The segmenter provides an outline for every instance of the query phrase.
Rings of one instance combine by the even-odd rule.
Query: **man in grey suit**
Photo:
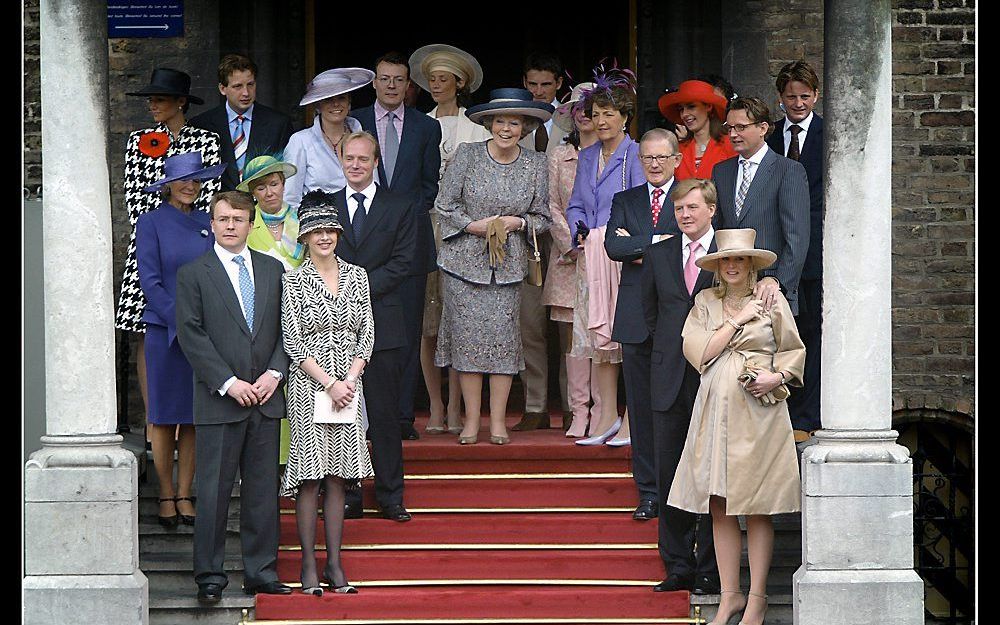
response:
[[[780,289],[785,296],[794,314],[798,314],[798,285],[810,243],[810,197],[806,171],[800,163],[777,154],[765,142],[772,129],[770,112],[765,102],[753,97],[740,97],[729,102],[725,127],[737,156],[721,162],[713,168],[713,178],[718,194],[717,228],[753,228],[757,231],[756,244],[777,254],[778,261],[763,272],[754,292],[768,310],[773,303],[775,293]]]
[[[176,311],[177,338],[194,371],[194,422],[196,430],[196,456],[197,518],[194,535],[194,571],[199,603],[218,603],[228,580],[224,567],[226,527],[229,503],[238,467],[241,479],[240,533],[246,593],[291,594],[291,589],[278,581],[276,569],[278,545],[278,457],[280,420],[287,414],[282,384],[289,363],[282,344],[280,313],[283,267],[276,259],[250,250],[246,244],[255,213],[252,197],[243,191],[216,193],[211,202],[211,225],[216,241],[212,250],[178,270]]]

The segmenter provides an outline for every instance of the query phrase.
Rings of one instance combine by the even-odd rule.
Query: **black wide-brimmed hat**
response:
[[[143,96],[162,95],[180,97],[186,97],[189,103],[200,105],[204,103],[203,99],[190,93],[191,78],[187,73],[169,68],[155,68],[151,73],[150,84],[135,92],[126,92],[127,96]]]

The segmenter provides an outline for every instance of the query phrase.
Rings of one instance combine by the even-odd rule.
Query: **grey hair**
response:
[[[648,141],[659,140],[666,140],[670,144],[671,148],[675,153],[679,151],[679,143],[676,134],[663,128],[656,127],[649,130],[644,133],[640,140],[640,145]]]

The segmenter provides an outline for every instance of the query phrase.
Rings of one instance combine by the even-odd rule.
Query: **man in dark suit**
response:
[[[377,500],[384,518],[404,522],[412,518],[403,505],[403,473],[401,436],[399,424],[399,382],[408,346],[405,292],[404,286],[412,271],[416,246],[415,214],[418,201],[416,197],[387,190],[374,182],[374,171],[380,164],[379,145],[373,136],[365,132],[350,134],[344,141],[342,161],[348,186],[333,195],[340,222],[345,225],[345,232],[337,247],[337,255],[346,261],[364,268],[368,274],[375,328],[375,343],[372,357],[365,370],[364,397],[368,415]],[[353,519],[362,516],[360,491],[351,491],[346,496],[346,516]]]
[[[756,244],[777,254],[778,260],[773,266],[761,272],[761,278],[755,289],[755,296],[763,301],[764,308],[769,310],[779,289],[783,292],[794,315],[798,313],[798,285],[809,246],[810,226],[809,191],[805,169],[800,163],[779,155],[769,148],[765,140],[772,128],[769,109],[762,100],[752,97],[738,97],[728,104],[726,127],[733,148],[739,155],[716,164],[712,177],[718,193],[717,228],[752,228],[757,232]]]
[[[291,594],[291,588],[278,582],[276,569],[279,533],[278,474],[279,423],[286,415],[285,397],[281,387],[289,363],[282,344],[280,313],[283,267],[277,260],[249,249],[246,244],[255,213],[252,196],[242,192],[216,193],[211,202],[211,225],[216,241],[212,250],[178,270],[176,306],[177,339],[194,372],[194,420],[196,435],[197,519],[194,532],[194,572],[200,603],[217,603],[228,581],[224,566],[226,527],[229,503],[238,467],[241,479],[240,535],[246,593]]]
[[[773,151],[803,164],[807,175],[810,201],[810,228],[809,247],[799,284],[799,307],[796,322],[800,336],[806,347],[806,359],[803,388],[789,396],[788,405],[797,443],[808,439],[809,433],[821,427],[820,400],[822,313],[822,249],[824,206],[823,175],[824,160],[823,141],[823,118],[813,111],[819,96],[819,78],[811,66],[802,60],[786,64],[779,72],[775,83],[786,117],[775,122],[776,131],[766,140]]]
[[[192,126],[209,130],[219,134],[222,160],[229,165],[221,178],[223,191],[235,190],[241,179],[244,165],[257,156],[283,151],[293,131],[291,120],[287,115],[255,102],[257,66],[246,55],[230,54],[223,57],[218,68],[219,91],[226,99],[221,105],[197,115],[189,121]]]
[[[645,253],[641,278],[641,301],[646,327],[652,338],[650,374],[653,439],[656,461],[658,500],[664,508],[659,517],[659,550],[669,576],[654,587],[654,591],[690,590],[697,594],[719,593],[718,571],[715,558],[711,518],[708,514],[697,515],[665,505],[685,442],[695,399],[700,382],[700,375],[683,356],[681,332],[697,293],[711,285],[712,273],[698,269],[694,261],[716,250],[712,221],[716,208],[716,191],[711,181],[687,179],[678,183],[670,193],[675,222],[681,234],[649,246]]]
[[[414,426],[414,399],[418,377],[420,373],[419,355],[427,274],[437,269],[435,244],[429,213],[437,196],[440,165],[441,128],[438,122],[417,110],[403,105],[409,78],[408,60],[398,53],[390,52],[376,60],[374,87],[376,94],[376,104],[352,112],[364,130],[377,138],[381,154],[378,164],[379,188],[414,199],[416,225],[414,262],[409,267],[407,277],[399,288],[405,321],[404,335],[406,339],[399,387],[397,416],[402,437],[411,440],[419,438]]]
[[[612,339],[622,344],[622,361],[632,448],[632,471],[641,502],[632,515],[635,520],[649,520],[659,515],[654,455],[652,413],[650,406],[650,370],[651,336],[643,319],[640,286],[644,253],[648,247],[668,234],[679,234],[668,197],[670,191],[675,184],[674,171],[681,158],[676,134],[660,128],[655,128],[645,133],[640,142],[639,156],[647,180],[646,184],[617,193],[613,198],[605,245],[609,258],[622,262]]]

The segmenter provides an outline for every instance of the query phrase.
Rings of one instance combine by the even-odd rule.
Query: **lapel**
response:
[[[382,201],[385,193],[376,184],[376,192],[368,209],[367,217],[364,224],[365,227],[359,240],[356,242],[358,246],[374,231],[379,222],[383,220],[387,211]]]
[[[631,196],[627,205],[632,214],[632,218],[628,220],[629,225],[635,224],[635,232],[629,231],[634,236],[640,236],[651,235],[653,231],[651,205],[650,197],[647,183],[635,188],[637,190]],[[664,214],[661,208],[660,220],[661,225]],[[661,205],[663,200],[667,195],[661,196]]]
[[[254,108],[254,115],[251,124],[251,131],[248,138],[247,151],[247,161],[270,150],[271,147],[263,144],[270,133],[268,131],[270,119],[268,113],[262,105],[255,103]]]
[[[669,240],[674,245],[674,249],[669,256],[669,261],[672,266],[669,272],[674,278],[677,287],[681,293],[688,295],[686,284],[684,279],[683,258],[683,241],[682,236],[678,235]]]
[[[220,294],[225,305],[231,315],[237,322],[244,334],[250,336],[251,334],[232,284],[226,271],[214,250],[210,250],[205,259],[206,272]]]
[[[680,235],[679,227],[677,225],[673,210],[673,204],[670,198],[670,194],[677,185],[679,181],[675,177],[670,187],[666,189],[666,193],[661,198],[661,211],[657,227],[650,232],[658,234],[669,234]],[[652,222],[650,209],[650,225]]]
[[[736,173],[738,169],[738,155],[725,160],[715,165],[713,172],[713,177],[717,182],[717,188],[718,200],[716,220],[722,219],[727,223],[733,223],[735,219],[735,195]],[[727,214],[725,216],[721,215],[724,210]]]
[[[618,164],[622,163],[632,141],[630,137],[626,134],[624,139],[605,166],[597,180],[596,186],[600,186],[603,181],[609,176],[611,172],[616,170]],[[621,176],[621,171],[616,171],[616,176]],[[595,155],[599,153],[595,151]]]
[[[225,103],[224,103],[212,111],[212,118],[211,123],[220,137],[222,156],[223,162],[230,163],[235,162],[235,156]]]
[[[250,250],[254,271],[254,327],[252,331],[251,336],[255,337],[258,333],[262,324],[269,301],[267,294],[270,290],[270,286],[272,278],[271,272],[267,269],[263,260],[263,255],[251,250]]]
[[[803,161],[810,162],[819,162],[822,148],[823,130],[823,123],[822,119],[819,115],[814,113],[806,139],[802,148],[799,161],[806,165]]]
[[[402,134],[399,139],[399,148],[393,178],[394,181],[400,179],[400,173],[406,170],[411,162],[415,162],[415,158],[409,154],[414,151],[418,143],[418,138],[419,128],[416,126],[420,123],[416,118],[420,113],[415,109],[404,107],[403,126]]]
[[[699,273],[694,289],[695,294],[701,290],[710,286],[713,278],[713,272],[702,269]],[[718,250],[714,234],[707,253],[713,253]]]
[[[768,146],[764,157],[757,169],[751,182],[744,202],[743,209],[740,214],[739,223],[741,224],[760,202],[755,201],[761,194],[764,187],[777,161],[777,154]]]
[[[354,238],[353,230],[346,201],[346,187],[334,193],[334,203],[338,211],[338,220],[344,227],[343,236],[353,248],[357,249],[357,243]]]

